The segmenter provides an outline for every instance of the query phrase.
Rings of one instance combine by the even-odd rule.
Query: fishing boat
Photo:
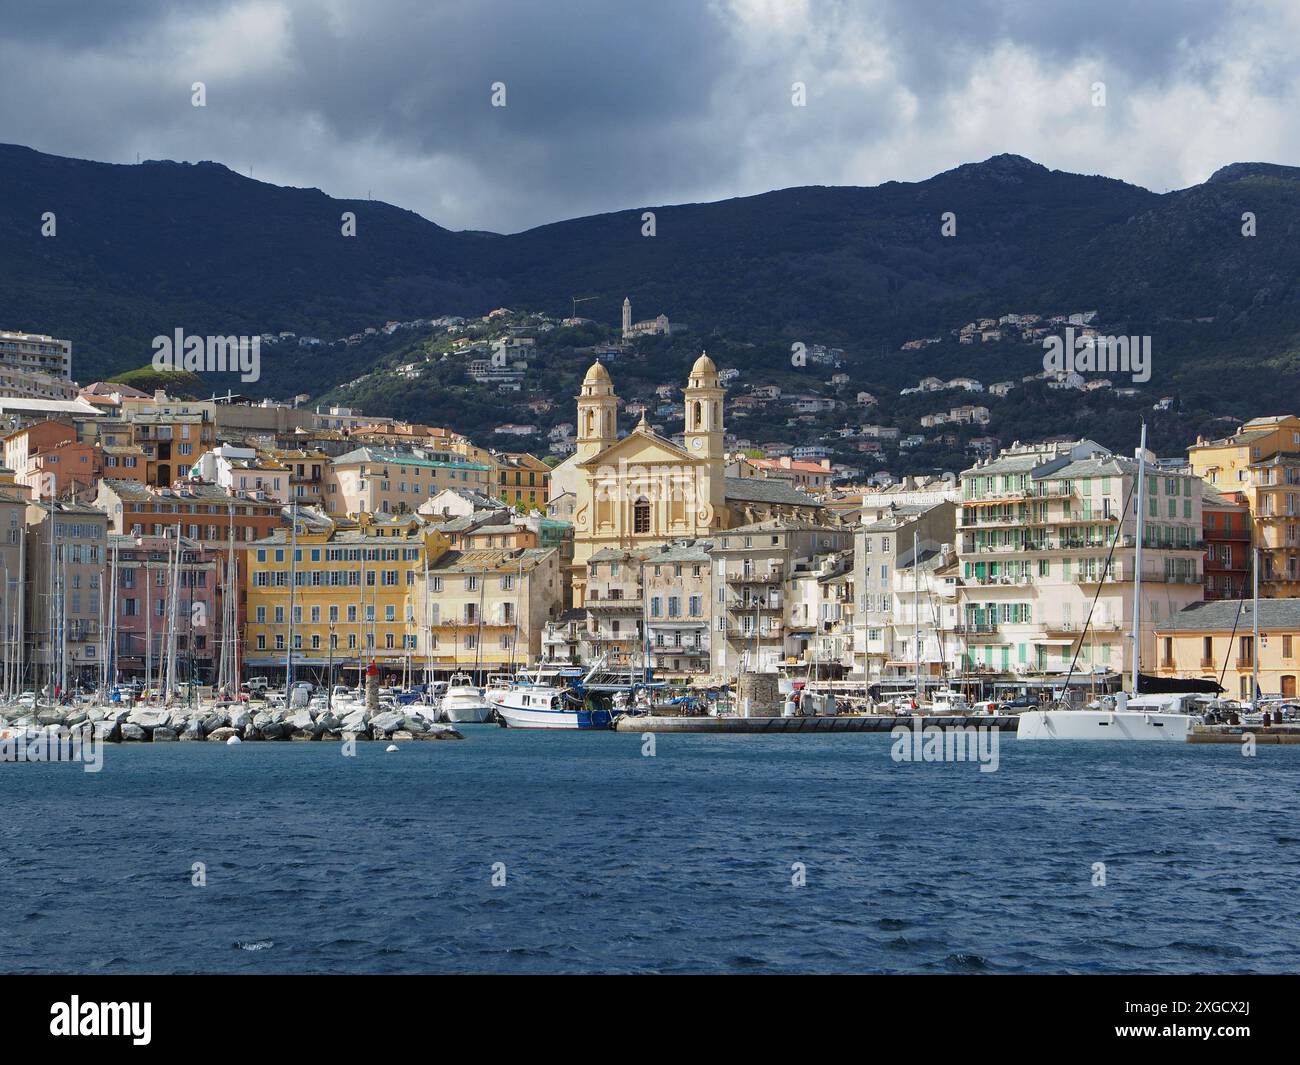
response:
[[[443,720],[453,723],[483,723],[489,721],[492,708],[486,700],[481,689],[474,683],[472,677],[465,673],[458,673],[453,675],[439,704],[439,713]]]
[[[1135,491],[1129,494],[1136,499],[1136,533],[1134,542],[1133,641],[1132,695],[1121,692],[1112,697],[1109,705],[1075,709],[1069,706],[1068,694],[1056,708],[1027,710],[1017,717],[1017,740],[1105,740],[1186,742],[1193,722],[1192,715],[1185,711],[1187,699],[1177,696],[1138,695],[1141,652],[1141,574],[1144,531],[1146,467],[1146,426],[1143,422],[1137,456],[1138,465]],[[1120,533],[1121,520],[1117,522],[1111,547],[1112,554]],[[1102,572],[1109,572],[1109,556]]]
[[[485,701],[492,706],[519,682],[511,674],[499,673],[489,674],[488,680],[483,692]]]
[[[585,706],[567,690],[543,687],[521,686],[506,693],[496,705],[496,710],[506,727],[525,729],[610,729],[613,725],[614,716],[610,710]]]
[[[561,686],[529,680],[519,682],[494,697],[493,706],[502,724],[507,727],[525,729],[555,729],[606,730],[612,728],[616,715],[608,709],[593,706],[588,703],[586,685],[604,662],[601,658],[586,674],[575,677],[571,686]],[[577,671],[565,670],[561,676]]]

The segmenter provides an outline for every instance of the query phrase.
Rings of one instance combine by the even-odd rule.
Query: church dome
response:
[[[703,351],[694,364],[690,372],[690,379],[696,379],[704,377],[717,378],[717,368],[712,360]]]
[[[600,361],[596,361],[588,370],[583,382],[583,385],[612,384],[612,381],[606,368]]]

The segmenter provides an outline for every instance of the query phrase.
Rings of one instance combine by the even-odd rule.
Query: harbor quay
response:
[[[619,718],[614,726],[617,731],[638,733],[653,732],[663,733],[758,734],[816,734],[865,732],[890,734],[894,729],[925,730],[935,728],[947,730],[975,727],[1015,733],[1018,721],[1014,715],[961,716],[957,715],[852,715],[789,717],[701,717],[651,714],[642,716],[627,715]]]

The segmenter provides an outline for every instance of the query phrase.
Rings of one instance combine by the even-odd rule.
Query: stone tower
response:
[[[617,401],[610,376],[603,364],[597,361],[589,368],[581,386],[580,394],[577,398],[577,412],[578,422],[575,454],[577,462],[584,462],[617,441],[616,415],[617,411]]]
[[[630,297],[625,297],[622,308],[622,335],[624,339],[630,338],[631,334],[632,320]]]
[[[684,394],[685,418],[684,446],[692,456],[705,462],[697,488],[700,500],[711,504],[715,515],[721,514],[724,503],[724,433],[723,404],[724,390],[721,386],[716,366],[706,353],[702,353],[691,369]]]

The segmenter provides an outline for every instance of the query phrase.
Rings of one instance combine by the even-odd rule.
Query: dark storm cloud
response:
[[[600,0],[118,0],[11,0],[0,7],[0,138],[53,152],[123,162],[142,157],[217,160],[266,180],[319,187],[338,196],[376,195],[454,227],[510,230],[589,212],[753,193],[780,185],[916,179],[962,161],[1015,150],[1052,166],[1103,172],[1160,188],[1195,180],[1236,157],[1296,161],[1297,66],[1285,45],[1300,27],[1287,1],[1242,4],[1212,0],[1097,0],[1087,3],[1040,0],[867,0],[664,0],[654,3]],[[1108,107],[1092,108],[1088,88],[1097,79],[1108,85]],[[491,83],[505,82],[508,107],[490,107]],[[193,81],[207,85],[208,107],[189,106]],[[808,107],[791,106],[793,81],[807,83]]]

